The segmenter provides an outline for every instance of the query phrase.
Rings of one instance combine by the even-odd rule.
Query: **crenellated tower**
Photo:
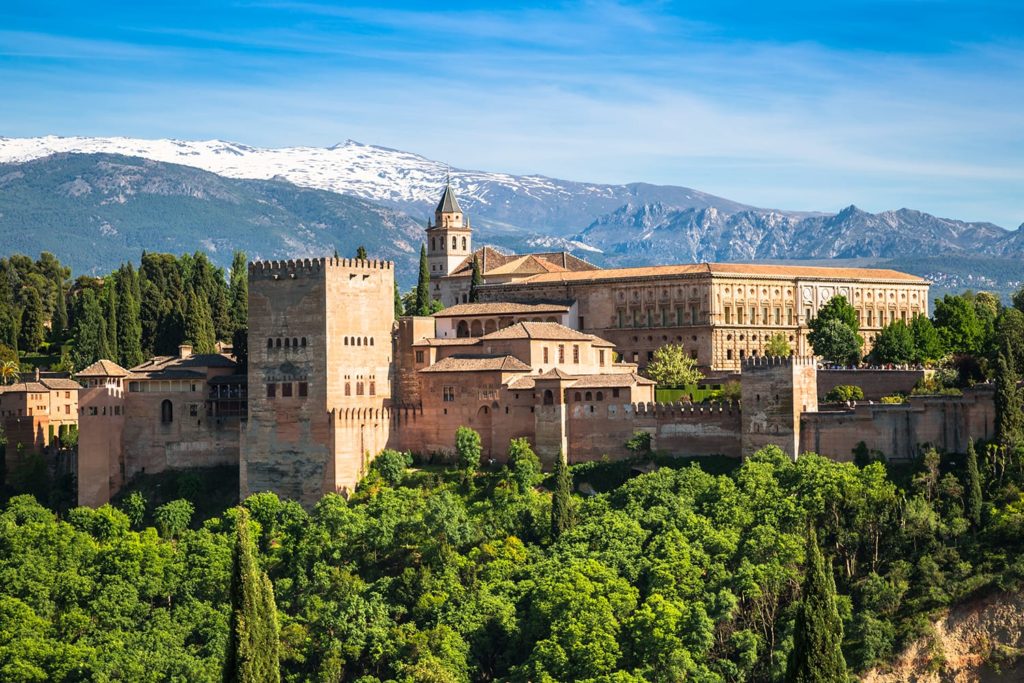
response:
[[[799,456],[801,413],[817,411],[817,367],[814,357],[777,357],[763,356],[748,359],[743,362],[741,372],[742,438],[742,453],[745,457],[768,445],[776,445],[794,460]]]
[[[460,206],[451,184],[449,175],[440,200],[435,210],[434,223],[427,226],[427,251],[431,278],[434,279],[451,274],[472,252],[471,227]]]
[[[250,263],[249,271],[249,316],[248,421],[243,429],[240,468],[240,495],[270,490],[310,507],[326,492],[351,492],[373,456],[388,444],[391,385],[394,277],[393,263],[385,261],[329,258]]]

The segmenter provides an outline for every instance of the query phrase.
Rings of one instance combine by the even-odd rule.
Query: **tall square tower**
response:
[[[325,492],[350,492],[365,471],[370,458],[386,446],[389,433],[391,380],[394,274],[392,262],[329,258],[288,261],[253,262],[249,268],[249,392],[248,421],[242,431],[240,467],[240,492],[243,497],[259,491],[272,491],[311,507]]]

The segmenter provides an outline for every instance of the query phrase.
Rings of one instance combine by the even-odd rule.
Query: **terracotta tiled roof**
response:
[[[535,388],[535,376],[525,376],[516,379],[507,384],[507,388],[513,390],[531,390]]]
[[[195,354],[183,359],[177,356],[156,356],[131,369],[131,372],[153,372],[166,368],[235,368],[238,364],[225,354]]]
[[[562,380],[567,379],[574,379],[574,376],[556,367],[549,370],[539,375],[535,375],[535,379],[558,379]]]
[[[455,338],[422,338],[414,342],[412,346],[435,346],[439,347],[444,346],[471,346],[479,343],[480,339],[473,337],[457,337]]]
[[[544,322],[521,322],[486,335],[480,339],[483,341],[502,339],[520,339],[524,338],[548,340],[569,340],[590,341],[597,339],[591,335],[585,334],[556,323]]]
[[[524,372],[530,372],[530,367],[514,356],[507,355],[492,357],[447,357],[420,371],[423,372],[466,372],[489,371]]]
[[[614,269],[574,272],[538,274],[524,281],[526,284],[539,283],[579,282],[689,275],[744,276],[758,276],[780,278],[803,278],[845,280],[893,281],[926,284],[925,278],[887,269],[818,267],[762,264],[715,264],[703,263]]]
[[[42,383],[33,381],[28,382],[20,382],[9,385],[4,385],[0,386],[0,393],[44,393],[50,391]]]
[[[129,371],[110,360],[102,359],[95,362],[77,373],[76,376],[81,377],[123,377],[128,375]]]
[[[514,254],[505,254],[491,247],[482,247],[469,256],[452,271],[450,277],[467,276],[471,274],[473,258],[479,258],[482,273],[485,278],[496,271],[514,262],[522,262],[528,257],[547,265],[535,266],[543,269],[535,272],[568,272],[598,270],[598,267],[567,252],[544,252],[520,255]]]
[[[436,318],[482,315],[563,313],[570,311],[570,306],[566,304],[552,303],[516,303],[494,302],[492,303],[474,303],[458,304],[442,310],[432,315]]]
[[[44,378],[46,377],[40,379],[40,383],[42,384],[51,390],[77,390],[83,387],[77,382],[68,378]]]
[[[614,373],[610,374],[602,374],[582,376],[572,385],[572,388],[592,388],[615,387],[627,387],[637,385],[656,385],[654,381],[634,373]]]

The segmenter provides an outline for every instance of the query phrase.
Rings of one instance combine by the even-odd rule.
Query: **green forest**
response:
[[[494,470],[472,467],[473,434],[459,440],[467,456],[449,468],[415,465],[408,454],[382,452],[350,500],[327,494],[311,511],[263,492],[208,520],[195,519],[193,502],[180,498],[152,508],[138,491],[100,509],[75,508],[60,517],[28,496],[13,497],[0,514],[0,677],[4,681],[172,681],[263,680],[308,681],[709,681],[782,680],[796,659],[853,673],[885,661],[912,639],[932,636],[930,618],[955,602],[996,589],[1018,590],[1024,577],[1024,472],[1019,458],[1008,460],[991,447],[960,458],[926,451],[914,466],[840,464],[808,453],[794,463],[772,447],[740,463],[716,463],[728,472],[713,474],[696,465],[660,458],[663,468],[629,479],[630,463],[587,463],[545,475],[525,440],[509,444],[509,465]],[[816,622],[832,634],[828,662],[816,663],[806,635]],[[571,492],[570,481],[588,482],[601,493],[584,498]]]

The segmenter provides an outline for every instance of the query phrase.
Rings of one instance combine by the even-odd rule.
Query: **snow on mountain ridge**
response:
[[[358,196],[369,200],[399,203],[435,201],[448,169],[446,165],[413,153],[347,140],[329,147],[260,148],[223,140],[190,141],[171,139],[150,140],[122,137],[74,137],[47,136],[34,138],[0,138],[0,162],[22,162],[59,153],[106,153],[132,156],[195,167],[232,178],[264,179],[283,178],[297,185]],[[462,196],[487,204],[495,185],[538,199],[571,195],[568,190],[555,180],[541,176],[514,176],[510,174],[453,169],[452,183]],[[607,195],[609,188],[585,184],[590,192]]]

